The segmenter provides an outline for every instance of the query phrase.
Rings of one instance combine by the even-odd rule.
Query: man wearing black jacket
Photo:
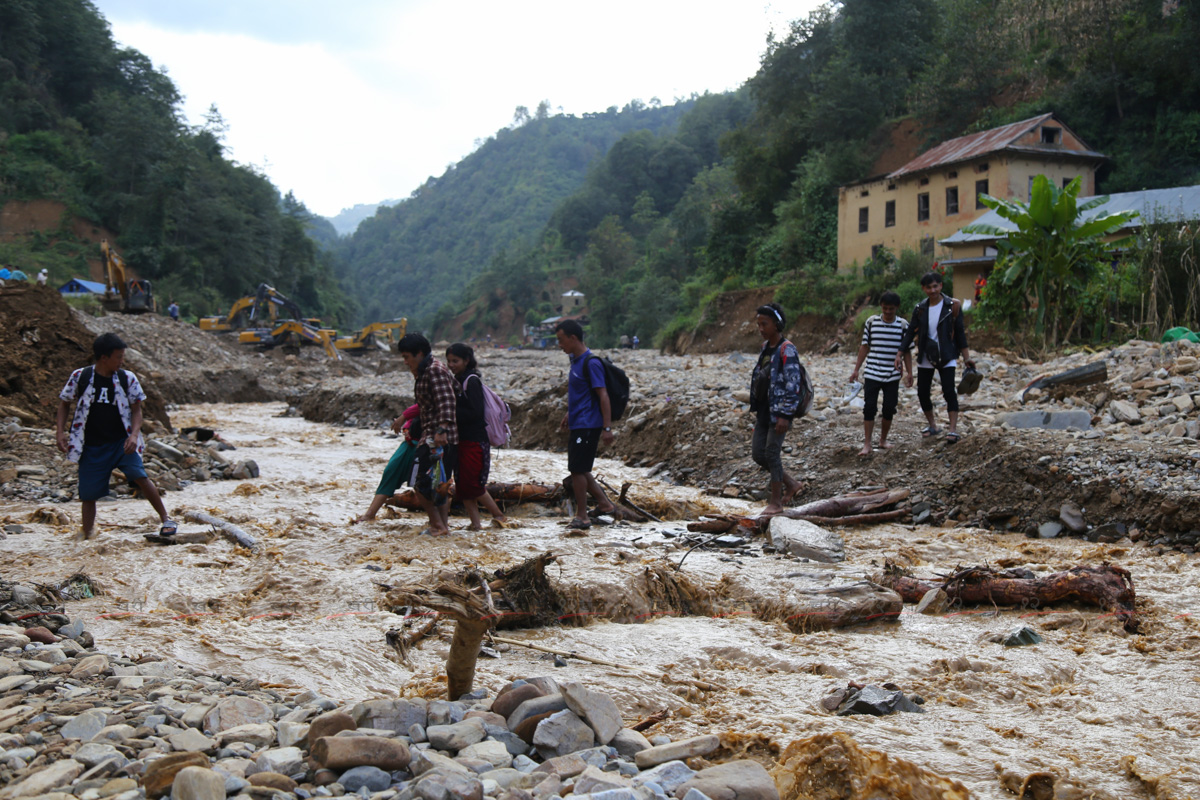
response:
[[[918,359],[917,382],[919,404],[928,422],[928,426],[920,432],[926,438],[940,434],[934,415],[931,391],[934,372],[938,373],[947,407],[949,420],[946,438],[950,444],[957,443],[958,400],[955,385],[955,372],[959,356],[968,367],[974,364],[970,359],[960,301],[942,295],[943,279],[937,272],[929,272],[922,277],[920,285],[928,298],[916,306],[909,327],[902,338],[900,350],[896,355],[895,368],[901,369],[901,356],[915,341]]]

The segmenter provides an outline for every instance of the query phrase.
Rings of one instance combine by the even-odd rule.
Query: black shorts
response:
[[[592,471],[602,432],[602,428],[570,429],[568,444],[568,469],[571,475],[590,473]]]
[[[417,466],[415,490],[424,497],[433,501],[435,505],[440,505],[446,502],[447,495],[438,494],[436,490],[439,484],[452,478],[457,462],[457,446],[449,444],[442,447],[441,467],[435,476],[432,471],[438,464],[428,445],[423,444],[417,449]]]

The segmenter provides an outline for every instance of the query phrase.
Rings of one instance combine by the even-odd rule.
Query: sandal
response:
[[[933,426],[929,426],[921,430],[920,433],[923,438],[927,438],[938,435],[941,431]]]
[[[178,529],[177,523],[167,519],[160,528],[158,535],[163,536],[172,536],[176,534]]]
[[[592,525],[591,520],[582,520],[577,518],[574,518],[567,524],[567,528],[573,530],[588,530]]]
[[[958,442],[961,436],[956,432],[947,432],[945,439],[946,438],[948,444],[954,444]]]

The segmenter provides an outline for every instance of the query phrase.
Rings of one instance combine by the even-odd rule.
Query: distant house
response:
[[[568,290],[562,294],[561,298],[562,302],[561,310],[564,315],[568,316],[581,314],[586,311],[586,295],[576,290]]]
[[[553,316],[545,319],[536,325],[524,325],[524,341],[526,345],[542,348],[547,348],[556,345],[557,341],[555,329],[559,322],[570,319],[578,321],[585,329],[591,321],[587,314]]]
[[[1081,222],[1103,214],[1136,211],[1140,215],[1109,239],[1123,238],[1138,231],[1143,225],[1154,222],[1171,221],[1182,223],[1200,221],[1200,185],[1123,193],[1110,195],[1105,203],[1081,214]],[[950,259],[941,261],[941,265],[951,267],[955,276],[954,295],[963,300],[973,297],[975,277],[981,274],[987,275],[994,264],[997,253],[997,236],[988,234],[969,234],[959,230],[939,243],[951,253]],[[984,224],[1007,230],[1014,230],[1015,226],[996,212],[990,210],[972,224]]]
[[[1108,158],[1091,149],[1051,113],[944,142],[888,174],[839,188],[838,222],[838,270],[869,261],[884,246],[896,254],[907,248],[938,257],[937,243],[982,216],[988,209],[977,199],[980,194],[1029,201],[1034,175],[1042,174],[1063,185],[1076,177],[1082,177],[1081,197],[1095,194],[1095,169]],[[961,292],[964,280],[954,281]]]
[[[59,292],[65,296],[77,296],[96,295],[103,297],[106,292],[106,287],[104,283],[85,280],[77,278],[73,278],[60,287]]]

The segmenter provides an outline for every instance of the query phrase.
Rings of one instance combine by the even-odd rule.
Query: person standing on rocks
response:
[[[482,504],[492,516],[494,526],[503,527],[508,520],[486,488],[490,470],[491,445],[488,438],[485,416],[485,400],[482,381],[473,349],[465,343],[454,343],[447,348],[446,357],[447,365],[460,385],[456,410],[459,438],[457,466],[455,472],[456,499],[462,504],[470,520],[469,530],[478,531],[482,529],[481,519],[478,506]]]
[[[959,408],[955,382],[956,362],[960,355],[966,365],[973,366],[969,353],[960,301],[946,297],[942,294],[943,278],[936,272],[928,272],[921,279],[921,286],[927,298],[916,306],[908,329],[904,334],[893,363],[896,370],[901,368],[902,354],[916,342],[918,356],[917,375],[918,401],[929,425],[921,431],[922,437],[928,438],[939,434],[934,413],[931,392],[934,373],[938,373],[948,413],[947,441],[952,444],[959,440],[957,425]]]
[[[907,349],[901,353],[900,347],[908,322],[897,315],[900,299],[895,292],[887,291],[880,298],[881,314],[870,317],[865,323],[862,343],[850,379],[852,383],[857,382],[860,370],[865,362],[864,387],[864,446],[858,455],[867,456],[872,453],[872,440],[879,395],[883,395],[882,421],[880,425],[879,447],[886,450],[893,446],[886,440],[898,405],[899,386],[902,374],[907,388],[912,386],[912,365],[911,354]],[[902,354],[904,371],[896,367],[896,358]]]
[[[783,440],[800,408],[802,385],[801,365],[795,345],[783,338],[785,319],[782,308],[775,302],[757,308],[756,324],[764,343],[752,374],[750,410],[757,415],[752,444],[752,457],[755,463],[770,472],[770,501],[762,513],[768,515],[780,513],[804,486],[785,471],[781,460]]]
[[[93,343],[94,365],[73,371],[61,393],[56,420],[56,442],[59,449],[79,465],[78,490],[82,512],[82,536],[91,539],[95,534],[96,501],[109,493],[109,480],[114,469],[120,469],[130,484],[139,488],[161,519],[160,535],[169,536],[177,533],[177,525],[169,519],[156,486],[147,476],[141,456],[145,446],[140,431],[143,419],[142,404],[146,396],[135,375],[122,368],[127,347],[116,333],[101,334]],[[73,402],[77,406],[68,432],[67,416]]]
[[[447,495],[438,491],[453,472],[457,463],[458,428],[456,411],[458,394],[461,390],[449,369],[433,357],[430,342],[422,334],[408,333],[397,344],[397,349],[405,365],[414,377],[414,397],[419,409],[419,421],[423,438],[417,450],[417,477],[415,491],[417,499],[430,518],[429,533],[434,536],[449,534]]]
[[[585,346],[582,326],[576,320],[563,320],[556,325],[555,332],[559,348],[571,358],[568,376],[568,409],[559,428],[569,431],[568,446],[568,469],[577,512],[567,526],[573,530],[586,530],[592,526],[587,511],[587,494],[595,499],[599,513],[611,513],[617,510],[591,474],[600,442],[608,445],[613,442],[610,399],[607,391],[604,364]]]

